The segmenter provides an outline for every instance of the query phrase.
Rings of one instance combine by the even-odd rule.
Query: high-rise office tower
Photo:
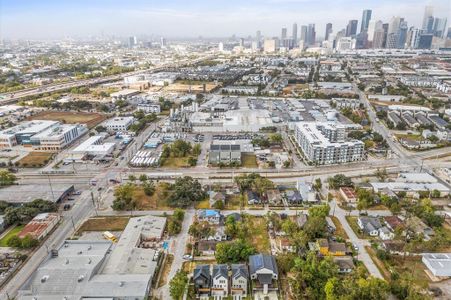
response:
[[[301,25],[300,36],[300,41],[303,41],[305,45],[307,42],[308,27],[304,25],[302,27]]]
[[[360,32],[367,31],[368,29],[369,23],[371,19],[372,14],[372,10],[368,9],[366,9],[365,11],[364,9],[362,16],[361,27]]]
[[[430,49],[432,44],[433,35],[431,34],[421,34],[419,40],[418,49]]]
[[[451,39],[451,27],[448,27],[447,38],[447,39]]]
[[[358,20],[350,20],[346,28],[346,36],[348,37],[355,36],[357,32],[357,28]]]
[[[136,36],[132,36],[130,37],[129,38],[128,43],[128,47],[130,48],[134,47],[137,43],[137,39]]]
[[[377,21],[375,24],[374,29],[374,33],[372,37],[371,46],[372,48],[379,49],[383,48],[384,46],[386,36],[386,32],[384,28],[384,25],[382,21]]]
[[[411,49],[417,49],[419,45],[419,40],[422,30],[418,28],[412,27],[410,27],[409,31],[408,31],[406,43],[406,48]]]
[[[367,31],[368,36],[367,37],[369,43],[370,41],[370,44],[373,40],[376,27],[376,20],[370,20]]]
[[[326,24],[325,39],[326,41],[329,40],[329,37],[332,32],[332,23],[328,23]]]
[[[397,44],[397,48],[401,49],[405,48],[406,41],[407,37],[408,26],[407,21],[406,21],[402,18],[400,22],[399,29],[398,40]]]
[[[398,47],[399,31],[400,28],[401,18],[397,16],[393,16],[389,24],[388,31],[387,35],[386,48],[390,48],[390,49]]]
[[[261,40],[261,32],[259,29],[256,33],[256,41],[259,43]]]
[[[298,28],[296,23],[294,23],[292,29],[292,33],[293,47],[296,47],[297,43],[298,35]]]
[[[160,43],[161,47],[166,47],[167,46],[167,42],[165,38],[163,37],[160,38]]]
[[[431,17],[433,17],[433,6],[426,6],[425,8],[423,20],[422,27],[423,30],[427,30],[427,28],[430,16]]]
[[[307,45],[314,45],[316,41],[316,37],[315,24],[310,24],[308,25],[307,38]]]
[[[244,47],[244,38],[240,38],[239,41],[239,45],[240,47]]]
[[[434,26],[435,18],[432,16],[431,16],[427,18],[426,26],[425,33],[432,34],[434,33]]]
[[[384,49],[387,45],[387,39],[389,27],[389,23],[383,23],[384,36],[383,37],[383,46],[382,46]]]
[[[445,34],[447,21],[447,18],[434,18],[433,33],[434,36],[436,37],[443,38]]]
[[[281,39],[284,40],[287,38],[287,28],[282,28],[281,33]]]

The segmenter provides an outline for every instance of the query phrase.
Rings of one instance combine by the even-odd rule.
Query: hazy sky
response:
[[[70,36],[87,36],[104,34],[121,36],[140,35],[162,35],[168,37],[224,37],[233,35],[242,36],[255,35],[256,30],[261,30],[263,35],[268,36],[280,35],[281,27],[287,26],[290,36],[292,23],[302,24],[315,23],[318,37],[324,36],[324,29],[327,22],[333,23],[334,33],[344,27],[349,19],[359,19],[359,28],[363,9],[373,9],[373,19],[379,19],[388,22],[391,16],[398,15],[405,18],[409,25],[421,26],[425,5],[430,4],[435,6],[435,16],[451,18],[451,0],[313,0],[197,0],[82,0],[0,0],[0,38],[24,38],[28,39],[55,38]]]

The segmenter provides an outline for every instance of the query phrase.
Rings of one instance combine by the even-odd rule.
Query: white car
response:
[[[187,260],[191,260],[194,258],[190,255],[188,254],[184,254],[186,255],[183,255],[183,259]]]

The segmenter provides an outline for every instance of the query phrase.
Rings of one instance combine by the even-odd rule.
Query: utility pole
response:
[[[50,175],[47,175],[49,183],[49,186],[51,191],[53,202],[56,203],[55,197],[52,186],[50,178]]]
[[[91,189],[91,196],[92,204],[93,204],[96,215],[97,217],[98,215],[98,214],[95,201],[93,192]]]

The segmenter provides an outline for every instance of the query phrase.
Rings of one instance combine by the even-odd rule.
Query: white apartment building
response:
[[[103,126],[108,130],[106,131],[112,132],[125,131],[134,123],[135,119],[136,118],[129,116],[131,117],[116,117],[108,120],[103,123]]]
[[[357,140],[346,140],[346,128],[344,125],[334,122],[300,122],[296,124],[295,131],[295,138],[303,152],[307,160],[318,165],[324,165],[360,161],[364,159],[364,142]]]

